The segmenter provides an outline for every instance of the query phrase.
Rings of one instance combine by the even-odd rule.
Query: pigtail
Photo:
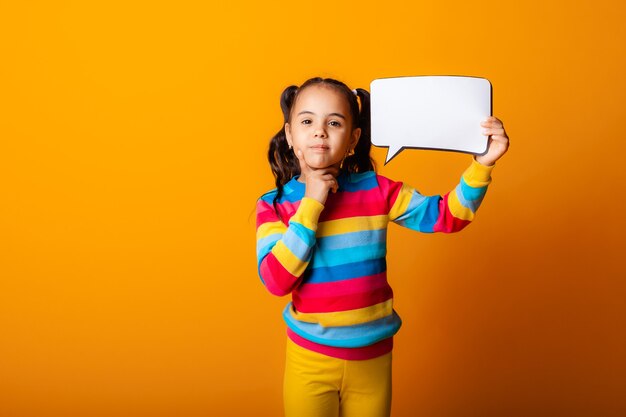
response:
[[[280,104],[284,119],[283,127],[271,138],[268,153],[268,159],[273,174],[275,178],[275,182],[277,189],[277,193],[273,201],[273,205],[276,212],[280,217],[277,208],[277,202],[283,194],[283,186],[294,176],[300,173],[300,169],[298,161],[293,151],[289,147],[286,137],[284,123],[288,122],[291,109],[298,87],[293,85],[286,88],[281,95]]]

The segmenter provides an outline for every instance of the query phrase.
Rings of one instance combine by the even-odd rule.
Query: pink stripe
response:
[[[312,313],[335,312],[343,311],[367,307],[386,301],[393,298],[393,291],[388,285],[387,286],[371,291],[360,293],[356,293],[349,296],[342,295],[333,297],[307,298],[300,298],[298,292],[294,291],[292,295],[293,303],[294,307],[299,311],[305,313]]]
[[[297,277],[288,272],[279,262],[274,255],[270,252],[262,262],[260,266],[260,274],[269,292],[275,295],[281,296],[289,293],[297,284],[300,278]]]
[[[448,233],[460,231],[470,223],[470,221],[457,218],[453,216],[449,209],[448,201],[449,193],[448,193],[443,196],[439,203],[440,214],[433,228],[433,232],[441,232]]]
[[[299,346],[312,351],[336,358],[347,360],[364,360],[376,358],[392,351],[393,347],[393,336],[371,345],[357,348],[342,348],[323,345],[309,341],[294,333],[291,329],[287,328],[287,334],[290,339]]]
[[[380,272],[382,273],[357,278],[333,282],[322,283],[304,284],[298,289],[298,295],[302,298],[320,298],[324,297],[348,295],[370,291],[379,288],[388,286],[386,276],[386,272]]]

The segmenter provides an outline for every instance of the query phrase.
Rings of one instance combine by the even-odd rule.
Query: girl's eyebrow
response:
[[[326,116],[335,116],[341,118],[345,120],[346,119],[345,116],[339,113],[330,113]],[[315,115],[315,112],[305,110],[298,113],[297,116],[304,114],[310,114]]]

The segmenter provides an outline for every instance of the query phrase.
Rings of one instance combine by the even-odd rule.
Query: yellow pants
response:
[[[345,360],[331,357],[303,348],[287,338],[286,361],[283,392],[284,396],[285,417],[386,417],[390,416],[391,400],[391,352],[377,358],[366,360]]]

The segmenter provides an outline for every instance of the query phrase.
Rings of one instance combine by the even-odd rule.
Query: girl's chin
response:
[[[332,164],[327,163],[323,163],[315,164],[307,163],[310,168],[315,169],[322,169],[329,168],[334,166],[338,166],[339,163],[330,163]]]
[[[337,161],[329,161],[329,160],[325,158],[323,159],[319,159],[314,157],[312,158],[306,158],[305,161],[307,165],[311,168],[316,169],[321,169],[328,168],[333,166],[337,166],[339,165],[341,161],[335,162]]]

